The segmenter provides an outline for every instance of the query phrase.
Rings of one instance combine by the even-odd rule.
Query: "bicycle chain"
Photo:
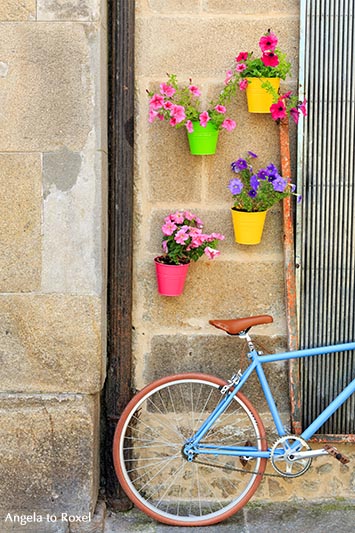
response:
[[[243,473],[254,474],[260,476],[275,477],[279,478],[283,478],[285,477],[280,474],[262,473],[254,471],[250,471],[245,469],[240,468],[236,468],[225,465],[224,466],[220,465],[213,464],[197,460],[193,460],[193,463],[195,463],[210,467],[219,468],[225,470],[229,470]]]

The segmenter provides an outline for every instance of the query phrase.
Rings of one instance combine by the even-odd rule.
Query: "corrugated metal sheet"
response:
[[[308,100],[308,117],[300,124],[298,149],[299,185],[302,189],[303,201],[297,215],[296,259],[298,263],[299,317],[300,347],[317,346],[355,339],[355,194],[354,190],[355,170],[355,43],[354,0],[302,0],[301,5],[301,44],[300,85]],[[306,426],[355,375],[355,356],[353,352],[310,358],[301,362],[302,426]],[[351,398],[320,431],[327,434],[355,434],[355,398]]]

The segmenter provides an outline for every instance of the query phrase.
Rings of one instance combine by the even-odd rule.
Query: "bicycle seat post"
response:
[[[250,328],[240,332],[238,335],[240,338],[245,339],[248,345],[248,349],[249,349],[248,355],[249,357],[253,354],[258,354],[258,353],[249,334],[249,332]]]

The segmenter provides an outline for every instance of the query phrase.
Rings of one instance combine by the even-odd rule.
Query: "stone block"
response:
[[[6,75],[0,78],[0,104],[2,111],[2,119],[0,125],[0,146],[3,151],[53,151],[64,145],[70,150],[75,151],[82,149],[92,128],[93,107],[92,102],[94,87],[90,79],[91,71],[90,42],[93,38],[90,28],[81,24],[68,22],[53,24],[44,22],[40,24],[25,24],[7,23],[0,24],[0,40],[2,44],[1,61],[8,65]]]
[[[63,394],[59,396],[0,394],[0,423],[1,427],[0,444],[1,461],[0,474],[0,514],[3,520],[8,513],[29,515],[35,512],[45,517],[47,513],[61,518],[63,513],[85,515],[94,511],[98,488],[98,457],[99,395],[90,397]]]
[[[200,8],[200,0],[148,0],[148,5],[151,10],[155,13],[169,14],[176,13],[188,13],[186,14],[194,13],[198,13]]]
[[[0,373],[1,391],[16,392],[75,392],[94,393],[100,391],[102,382],[103,341],[101,337],[101,315],[99,298],[56,295],[6,295],[0,296]]]
[[[41,160],[39,154],[0,154],[0,162],[2,177],[0,184],[0,209],[2,221],[0,228],[0,241],[1,245],[0,262],[0,292],[22,292],[39,290],[41,280],[41,209],[42,203],[41,180]]]
[[[169,297],[161,296],[157,293],[154,265],[152,260],[139,265],[137,271],[137,284],[136,291],[140,299],[144,298],[141,327],[158,328],[164,327],[183,328],[191,328],[195,331],[199,328],[205,328],[209,319],[223,318],[223,319],[262,314],[271,314],[274,318],[274,325],[266,326],[270,333],[284,331],[285,323],[283,272],[283,259],[276,263],[274,260],[268,261],[262,258],[255,262],[245,261],[239,261],[236,255],[236,260],[224,261],[220,257],[212,261],[202,259],[190,266],[183,294],[178,297]]]
[[[238,0],[238,4],[237,6],[235,0],[206,0],[203,4],[203,10],[210,13],[220,14],[227,13],[234,15],[238,14],[243,15],[253,15],[257,18],[262,18],[271,14],[283,15],[288,17],[292,16],[299,16],[299,0],[291,0],[271,1],[260,3],[256,2],[252,2],[249,0]]]
[[[157,335],[153,336],[151,343],[151,353],[146,363],[144,382],[148,383],[153,380],[170,374],[195,371],[218,376],[227,380],[240,369],[246,368],[248,362],[246,355],[248,348],[244,340],[232,337],[217,335]],[[266,376],[278,407],[279,411],[289,411],[287,368],[285,363],[268,363],[264,368]],[[268,407],[264,397],[257,377],[253,374],[244,388],[243,392],[260,412],[268,411]],[[273,353],[277,351],[286,351],[285,338],[279,336],[271,337],[257,334],[257,328],[253,328],[254,334],[253,339],[256,345],[261,345],[265,353]]]
[[[100,0],[72,0],[69,2],[65,0],[37,0],[37,19],[41,21],[57,20],[78,21],[90,21],[99,19],[99,12]]]
[[[148,148],[148,190],[149,200],[153,202],[175,202],[176,209],[181,208],[181,202],[197,202],[201,201],[202,171],[203,158],[199,156],[194,156],[190,154],[188,145],[187,136],[185,128],[177,130],[166,123],[155,123],[150,125],[147,144]]]
[[[298,18],[294,17],[277,19],[267,16],[252,20],[243,18],[239,16],[189,17],[181,15],[168,17],[158,16],[147,19],[144,15],[137,17],[137,26],[136,30],[137,42],[136,68],[141,75],[148,76],[163,76],[167,71],[178,75],[179,79],[192,77],[196,85],[200,84],[202,78],[219,78],[222,85],[225,78],[225,72],[233,61],[237,52],[246,50],[258,53],[258,41],[268,28],[272,28],[279,38],[280,47],[286,54],[292,65],[292,76],[297,77],[298,61]]]
[[[5,21],[21,21],[34,20],[36,16],[36,0],[2,0],[0,4],[0,22]]]

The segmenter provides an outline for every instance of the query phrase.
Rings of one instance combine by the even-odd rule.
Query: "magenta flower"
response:
[[[164,235],[169,236],[173,234],[177,227],[172,221],[167,221],[162,227],[162,231]]]
[[[242,62],[247,61],[248,57],[248,52],[240,52],[238,56],[236,58],[236,62]]]
[[[220,255],[220,251],[214,249],[208,246],[207,246],[204,251],[204,252],[209,259],[211,259],[211,260]]]
[[[173,213],[175,214],[170,215],[170,219],[177,224],[182,224],[184,221],[184,217],[183,213],[179,212]]]
[[[176,121],[175,124],[181,123],[186,117],[185,110],[184,106],[178,105],[173,105],[173,106],[170,112],[172,119],[173,117]]]
[[[259,46],[262,52],[269,51],[274,51],[278,43],[278,39],[274,33],[270,32],[266,35],[261,37],[260,41],[259,42]]]
[[[201,93],[197,86],[193,85],[191,85],[188,87],[190,91],[193,95],[197,97],[201,96]]]
[[[221,126],[223,128],[227,130],[227,131],[231,131],[235,129],[236,125],[236,122],[233,120],[228,118],[224,120]]]
[[[284,100],[279,99],[277,103],[271,105],[270,110],[273,120],[283,119],[287,116],[286,107],[283,101]]]
[[[290,109],[290,114],[296,124],[298,124],[299,118],[299,110],[295,107],[294,107]]]
[[[164,101],[163,108],[167,110],[171,110],[173,108],[174,104],[170,101],[166,101],[165,103]]]
[[[270,67],[274,67],[278,66],[279,62],[278,56],[272,51],[265,51],[262,56],[261,59],[265,66]]]
[[[165,83],[161,83],[160,86],[160,93],[168,97],[172,97],[175,94],[176,90],[171,86]]]
[[[207,123],[210,119],[209,115],[207,111],[205,111],[199,115],[200,124],[202,127],[206,127]]]
[[[298,107],[298,109],[302,112],[303,116],[307,116],[307,112],[306,105],[307,102],[305,98],[304,100]]]
[[[239,85],[239,89],[241,90],[245,90],[247,88],[248,84],[248,80],[246,79],[242,79],[241,81],[240,79]]]
[[[177,119],[174,117],[172,117],[169,122],[169,124],[173,127],[175,127],[177,124]]]
[[[193,133],[194,129],[193,130],[193,125],[191,121],[192,120],[188,120],[185,125],[187,129],[187,130],[189,133]]]
[[[226,107],[222,105],[216,105],[214,109],[218,112],[222,114],[224,114],[226,111]]]
[[[239,63],[236,67],[236,71],[239,72],[243,72],[247,67],[245,63]]]
[[[159,108],[163,107],[164,101],[164,97],[158,94],[154,94],[149,103],[151,109],[156,110],[161,109]]]
[[[168,246],[166,241],[164,239],[162,242],[162,246],[163,252],[167,254],[168,252]]]

